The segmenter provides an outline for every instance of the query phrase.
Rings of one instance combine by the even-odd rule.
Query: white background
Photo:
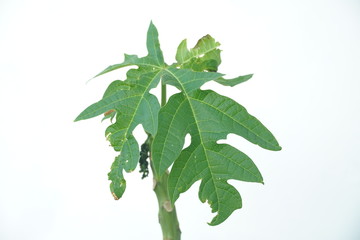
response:
[[[162,50],[168,63],[173,63],[176,48],[182,39],[188,38],[188,46],[193,46],[199,38],[208,33],[221,43],[223,63],[219,71],[230,77],[254,72],[252,80],[233,88],[208,83],[203,88],[212,88],[238,101],[265,124],[276,136],[283,148],[282,152],[271,152],[253,145],[236,136],[230,135],[226,141],[248,154],[258,166],[264,177],[265,185],[232,181],[243,197],[243,209],[234,212],[227,221],[214,228],[206,224],[213,217],[207,204],[201,204],[197,197],[198,183],[179,198],[177,205],[183,239],[310,240],[360,240],[360,162],[359,158],[360,116],[360,4],[358,0],[246,1],[109,1],[44,1],[0,0],[0,240],[113,239],[161,239],[161,232],[157,220],[157,203],[152,188],[151,177],[141,181],[139,172],[125,175],[128,183],[126,192],[121,200],[114,202],[108,187],[107,175],[115,153],[105,140],[104,131],[108,123],[100,123],[100,118],[74,123],[75,117],[87,106],[100,99],[107,85],[113,80],[122,77],[125,72],[119,71],[86,83],[86,81],[109,65],[122,62],[124,53],[146,55],[145,41],[148,24],[153,20],[159,31]],[[141,127],[136,129],[138,137]]]

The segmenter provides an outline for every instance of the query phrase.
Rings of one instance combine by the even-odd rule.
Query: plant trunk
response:
[[[156,194],[158,200],[159,206],[159,222],[161,226],[163,235],[163,240],[181,240],[181,232],[179,227],[179,223],[177,217],[176,210],[175,206],[172,206],[167,190],[168,172],[167,172],[158,180],[154,179],[154,190]]]

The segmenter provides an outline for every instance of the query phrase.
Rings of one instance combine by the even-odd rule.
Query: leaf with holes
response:
[[[122,172],[125,161],[134,162],[134,153],[139,151],[138,143],[132,135],[133,131],[137,125],[142,124],[146,132],[153,135],[156,133],[158,124],[158,113],[160,108],[160,104],[155,96],[149,93],[150,90],[158,85],[165,65],[159,43],[157,30],[151,22],[147,36],[147,43],[148,55],[140,59],[135,55],[125,55],[125,59],[123,63],[110,66],[97,75],[96,77],[117,69],[127,66],[136,65],[139,69],[130,69],[127,73],[127,79],[124,81],[117,80],[111,83],[105,92],[102,99],[86,108],[75,120],[76,121],[92,118],[101,114],[105,114],[105,118],[114,118],[117,120],[107,128],[105,134],[111,145],[115,150],[121,153],[116,159],[112,166],[109,174],[109,178],[112,182],[110,187],[115,199],[119,199],[125,190],[126,183]],[[133,154],[130,160],[128,151]],[[137,161],[139,156],[137,155]]]
[[[226,181],[230,179],[234,179],[251,182],[263,182],[260,172],[250,158],[235,148],[225,144],[217,144],[216,141],[226,138],[227,134],[234,133],[243,137],[253,143],[270,150],[280,150],[281,148],[274,137],[261,122],[247,112],[245,108],[231,99],[210,91],[195,90],[189,93],[182,92],[172,96],[169,101],[159,114],[161,128],[155,137],[152,150],[155,171],[161,175],[174,162],[169,179],[169,194],[173,203],[177,200],[179,194],[189,189],[192,184],[198,180],[202,180],[199,195],[201,202],[208,200],[214,212],[219,213],[210,224],[216,225],[222,222],[235,210],[241,207],[241,199],[239,193],[230,185]],[[191,143],[189,147],[183,150],[184,140],[187,133],[191,134]],[[178,81],[183,81],[179,76]]]
[[[249,157],[234,147],[224,144],[216,144],[218,140],[226,138],[227,134],[234,133],[266,149],[276,151],[281,149],[275,138],[271,133],[261,122],[251,115],[239,104],[228,98],[211,91],[203,91],[199,89],[206,81],[214,80],[226,86],[234,86],[251,78],[252,75],[241,76],[233,79],[224,79],[222,74],[214,73],[221,62],[219,45],[211,36],[207,35],[200,40],[194,48],[188,51],[185,40],[181,42],[176,55],[177,63],[175,64],[178,68],[168,68],[164,77],[164,82],[178,88],[181,92],[172,96],[159,113],[159,129],[152,145],[152,153],[155,173],[161,176],[174,163],[168,181],[168,190],[172,204],[176,201],[181,193],[189,189],[194,182],[201,180],[199,195],[201,202],[208,201],[213,211],[218,213],[209,225],[216,225],[221,223],[229,217],[234,210],[241,208],[242,204],[240,195],[234,187],[226,182],[230,179],[234,179],[251,182],[263,182],[260,172]],[[185,137],[188,132],[191,136],[191,145],[182,151]],[[208,68],[210,59],[215,63],[212,68]]]

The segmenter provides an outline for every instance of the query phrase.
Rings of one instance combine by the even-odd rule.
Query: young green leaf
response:
[[[221,58],[220,56],[221,50],[217,48],[221,45],[212,38],[209,34],[200,39],[194,48],[189,51],[187,48],[187,43],[186,39],[181,42],[177,50],[176,56],[177,64],[180,68],[185,69],[190,69],[194,71],[200,72],[207,71],[213,72],[217,72],[218,67],[221,63]],[[234,86],[238,84],[242,83],[250,79],[254,74],[249,74],[247,75],[241,76],[231,79],[225,79],[221,77],[213,80],[225,86]]]
[[[190,52],[187,48],[187,43],[186,39],[181,42],[177,50],[176,57],[178,64],[181,68],[185,68],[200,72],[205,71],[203,70],[209,71],[216,72],[221,62],[220,51],[217,47],[221,45],[213,39],[210,35],[206,35],[199,40],[194,48],[190,49]]]
[[[189,51],[187,48],[187,41],[186,39],[181,42],[177,50],[176,57],[177,62],[182,65],[183,65],[191,61],[191,59],[203,56],[207,54],[217,50],[217,49],[220,45],[219,43],[215,41],[216,40],[209,35],[205,35],[207,36],[202,37],[197,43],[194,48],[193,48]]]

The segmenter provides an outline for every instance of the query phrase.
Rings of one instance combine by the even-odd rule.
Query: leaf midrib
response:
[[[202,146],[205,156],[206,162],[208,166],[209,171],[211,176],[211,179],[213,183],[215,189],[217,201],[220,202],[219,200],[219,196],[216,186],[215,188],[215,184],[214,175],[212,170],[212,166],[210,166],[206,150],[202,136],[198,123],[193,106],[192,105],[190,100],[188,99],[190,98],[188,94],[186,93],[183,85],[179,79],[177,78],[175,74],[174,74],[170,71],[166,69],[164,70],[168,72],[179,82],[179,83],[186,98],[186,99],[189,103],[192,114],[194,117],[196,127],[199,135],[200,141],[200,145]],[[189,161],[185,163],[187,164]],[[219,209],[219,206],[218,207]]]
[[[131,96],[124,98],[118,99],[120,100],[112,101],[111,103],[104,105],[104,107],[108,107],[109,106],[125,100],[138,97],[142,95],[131,95]],[[96,109],[92,111],[81,118],[79,119],[75,119],[75,121],[81,120],[89,118],[88,115],[92,115],[93,113],[97,111],[97,109]],[[112,96],[106,97],[109,98],[114,95],[110,95]],[[109,108],[104,108],[107,109]]]
[[[162,161],[164,154],[163,154],[167,140],[167,139],[169,135],[169,130],[166,134],[162,150],[161,151],[159,163],[158,172],[160,172]],[[185,101],[183,101],[176,110],[174,114],[172,115],[176,116],[176,115],[184,102]],[[176,117],[173,117],[170,122],[170,126],[172,125],[175,118]],[[160,179],[160,176],[163,174],[160,174],[159,177]],[[170,130],[170,127],[169,128]]]

